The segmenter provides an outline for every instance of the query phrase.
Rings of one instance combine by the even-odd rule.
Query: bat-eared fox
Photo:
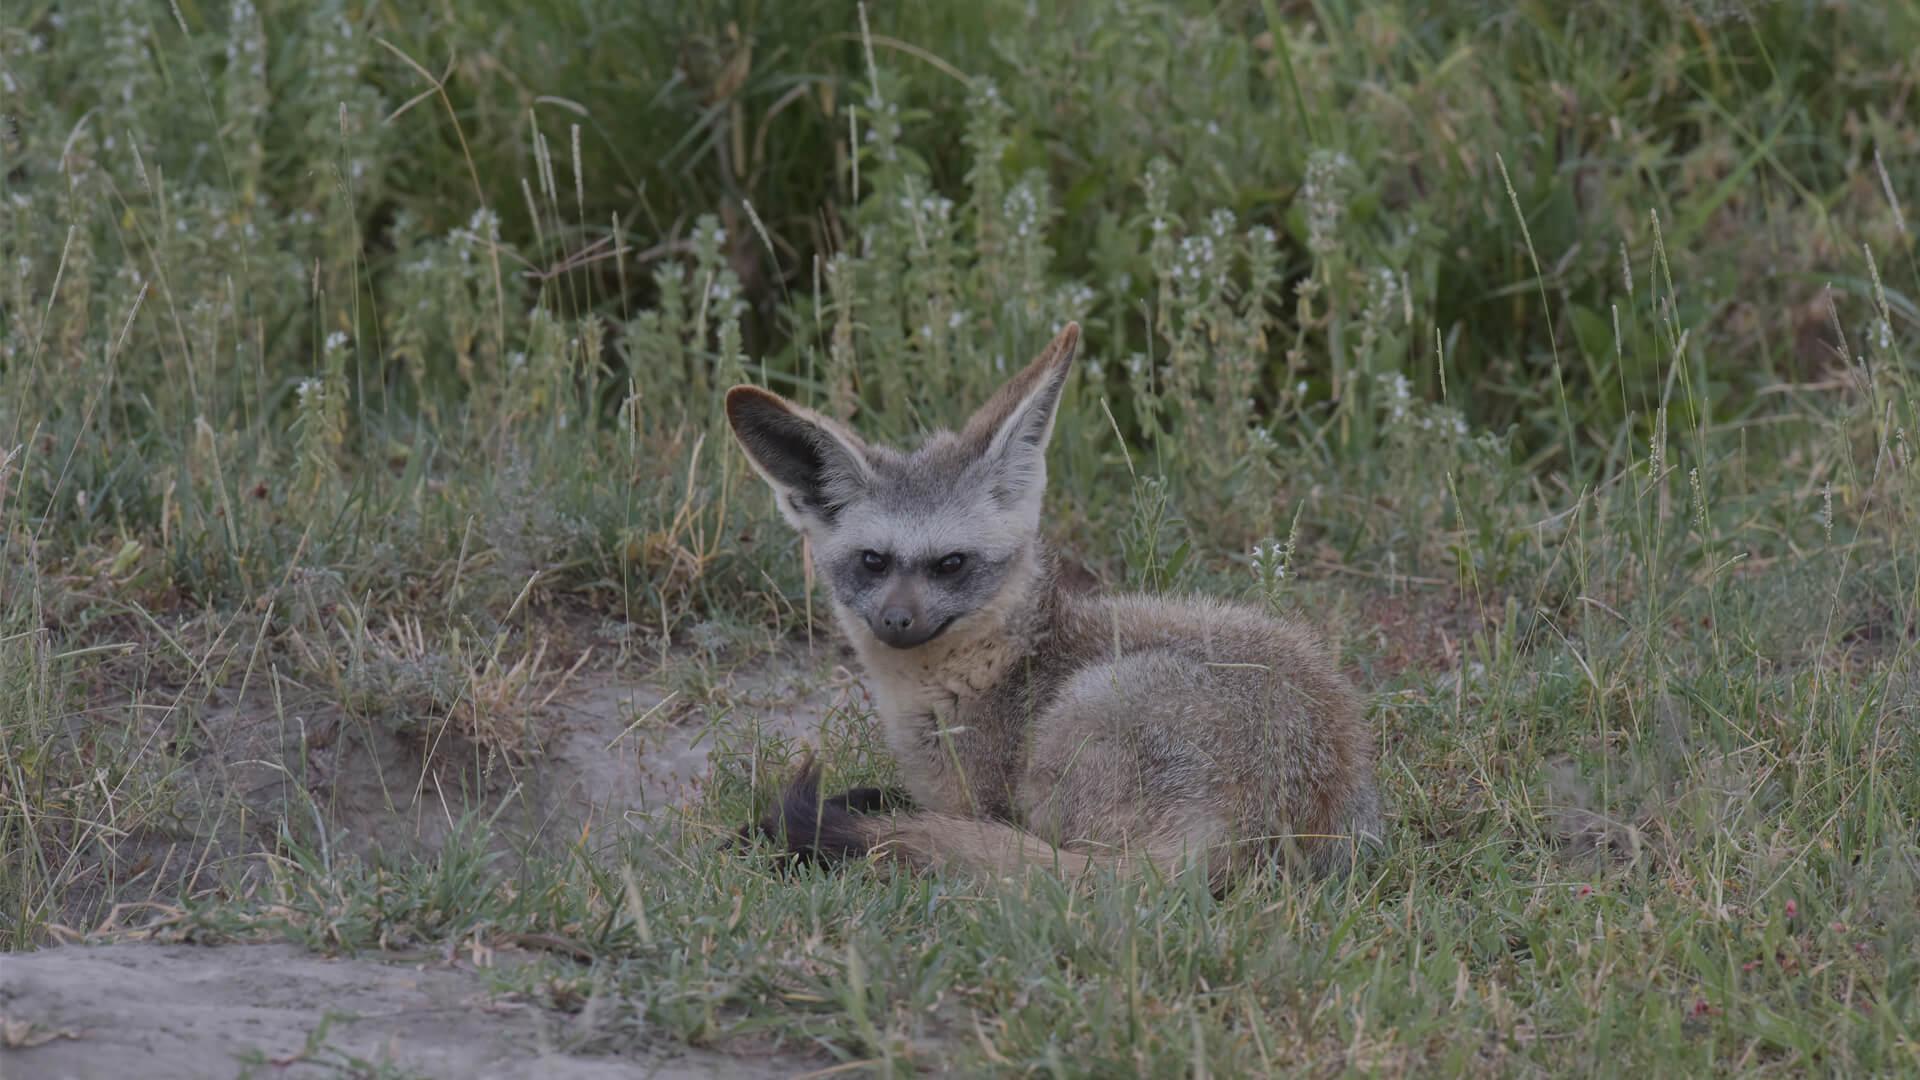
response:
[[[1382,834],[1371,739],[1358,696],[1316,634],[1248,607],[1210,600],[1079,593],[1061,588],[1040,531],[1046,451],[1081,331],[1071,322],[1029,366],[1003,385],[958,433],[937,431],[911,452],[868,444],[841,425],[764,389],[737,385],[725,397],[730,426],[788,522],[803,535],[841,627],[859,657],[913,810],[884,814],[881,793],[867,788],[824,799],[810,759],[759,827],[806,857],[874,856],[919,868],[1003,874],[1038,865],[1071,876],[1106,867],[1121,875],[1203,873],[1216,892],[1253,867],[1302,858],[1316,871],[1339,868]]]

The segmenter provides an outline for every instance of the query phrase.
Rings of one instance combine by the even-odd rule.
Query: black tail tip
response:
[[[740,835],[744,841],[757,832],[770,838],[804,860],[826,862],[864,856],[872,845],[866,828],[858,815],[849,810],[846,798],[823,798],[820,791],[821,770],[810,752],[775,804],[757,823],[743,827]]]

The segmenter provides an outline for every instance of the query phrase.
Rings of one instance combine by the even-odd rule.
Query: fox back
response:
[[[1323,866],[1380,829],[1370,746],[1356,694],[1313,633],[1245,607],[1201,600],[1073,595],[1058,588],[1040,526],[1047,446],[1080,332],[1070,323],[1035,361],[1003,386],[958,432],[935,432],[911,452],[869,445],[837,423],[757,387],[735,387],[727,396],[728,419],[752,464],[770,484],[782,515],[804,538],[839,623],[861,660],[917,814],[868,818],[853,813],[846,800],[821,800],[812,768],[803,771],[767,825],[805,853],[878,851],[918,867],[951,863],[987,870],[1047,861],[1066,869],[1200,866],[1218,884],[1263,850],[1299,849]]]

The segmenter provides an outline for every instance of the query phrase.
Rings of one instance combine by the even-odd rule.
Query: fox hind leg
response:
[[[1049,843],[1071,849],[1143,856],[1167,874],[1198,867],[1218,885],[1231,863],[1232,817],[1223,794],[1223,774],[1191,727],[1191,713],[1204,673],[1196,662],[1166,651],[1137,654],[1085,669],[1072,678],[1035,726],[1035,736],[1019,791],[1020,811],[1029,830]]]

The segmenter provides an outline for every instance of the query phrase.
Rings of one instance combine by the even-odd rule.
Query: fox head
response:
[[[1032,364],[1004,384],[958,433],[937,431],[911,452],[867,444],[841,425],[769,391],[738,385],[727,392],[726,410],[732,429],[750,461],[772,488],[782,516],[809,541],[817,572],[827,583],[844,627],[897,650],[921,647],[984,608],[1033,569],[1038,550],[1046,449],[1079,337],[1078,323],[1069,323]]]

